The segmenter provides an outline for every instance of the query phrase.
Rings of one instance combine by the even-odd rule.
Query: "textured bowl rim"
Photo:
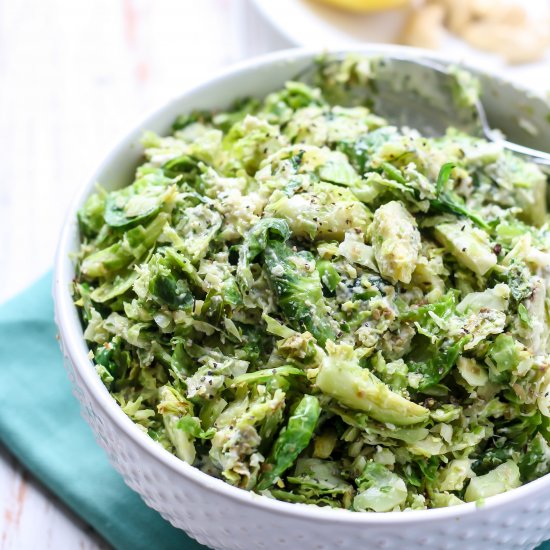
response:
[[[360,512],[279,501],[232,486],[224,481],[213,477],[186,463],[163,448],[137,427],[111,396],[97,374],[89,358],[78,316],[69,291],[74,269],[69,256],[77,229],[76,216],[77,210],[96,184],[99,174],[124,154],[130,137],[140,128],[145,128],[162,115],[172,104],[188,95],[223,84],[224,80],[234,78],[240,74],[262,67],[283,62],[311,59],[324,52],[337,53],[355,52],[374,55],[393,54],[411,57],[427,57],[449,63],[457,62],[448,57],[421,49],[392,45],[366,44],[360,47],[352,46],[327,49],[300,48],[278,51],[235,64],[198,84],[191,87],[153,111],[120,140],[77,193],[68,210],[61,234],[56,254],[53,290],[56,320],[64,345],[64,349],[85,386],[110,421],[145,452],[188,481],[249,507],[257,507],[276,514],[337,523],[388,526],[395,524],[423,523],[454,518],[458,520],[482,511],[493,511],[506,505],[524,501],[550,487],[550,474],[506,493],[488,498],[482,506],[470,503],[444,508],[381,513],[369,512]],[[494,79],[503,80],[500,76],[490,75]],[[533,94],[530,90],[524,89],[526,95]]]

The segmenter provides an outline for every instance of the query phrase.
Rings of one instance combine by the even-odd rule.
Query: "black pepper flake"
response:
[[[425,407],[430,409],[434,408],[437,404],[436,400],[434,398],[430,397],[424,401],[424,405]]]
[[[463,247],[462,250],[462,252],[466,252],[466,247]]]

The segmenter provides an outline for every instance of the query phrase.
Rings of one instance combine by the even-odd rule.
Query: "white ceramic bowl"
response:
[[[287,549],[316,550],[382,548],[415,550],[420,548],[455,549],[532,548],[550,536],[550,475],[505,494],[489,498],[483,507],[467,504],[445,509],[377,514],[351,512],[276,501],[233,487],[198,470],[173,456],[138,429],[113,400],[92,367],[78,315],[69,291],[75,269],[69,255],[77,249],[79,240],[76,213],[98,181],[109,190],[129,183],[140,156],[139,138],[145,129],[167,134],[176,115],[192,110],[227,107],[234,99],[249,95],[262,96],[280,86],[310,63],[316,52],[297,50],[269,55],[235,67],[202,85],[184,93],[147,118],[123,139],[84,186],[72,206],[62,233],[57,256],[54,287],[55,313],[68,372],[85,418],[116,469],[120,472],[129,486],[140,494],[146,503],[174,525],[208,546],[221,549]],[[423,51],[384,46],[366,46],[359,50],[367,53],[425,55]]]

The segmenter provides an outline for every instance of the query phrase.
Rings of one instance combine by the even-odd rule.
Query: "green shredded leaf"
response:
[[[76,266],[71,288],[89,350],[90,364],[123,412],[159,445],[182,460],[234,486],[280,500],[371,513],[435,508],[485,500],[550,473],[549,290],[550,237],[546,197],[547,179],[538,166],[486,140],[452,128],[439,137],[422,136],[420,131],[381,117],[376,109],[389,85],[405,93],[409,82],[379,58],[355,54],[334,59],[324,55],[300,77],[263,97],[242,98],[226,109],[180,113],[167,136],[145,131],[140,164],[127,180],[101,182],[80,208],[77,217],[80,246],[70,259]],[[452,68],[456,116],[469,113],[480,89],[471,75]]]

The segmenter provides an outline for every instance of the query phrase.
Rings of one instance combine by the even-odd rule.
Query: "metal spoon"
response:
[[[500,144],[504,148],[527,157],[534,162],[545,165],[550,167],[550,153],[545,152],[513,142],[503,138],[501,132],[492,128],[489,122],[483,105],[478,96],[473,101],[471,106],[475,111],[482,131],[486,139]],[[407,59],[391,58],[388,63],[392,69],[394,68],[406,74],[405,68],[421,67],[429,71],[433,71],[437,77],[438,90],[449,93],[456,84],[456,78],[455,73],[449,71],[449,68],[430,60],[413,60]],[[449,106],[453,106],[453,98],[451,94]]]
[[[488,140],[499,144],[504,148],[524,156],[536,163],[546,171],[550,171],[550,153],[539,149],[550,147],[550,123],[544,134],[537,137],[537,131],[527,131],[526,127],[535,126],[533,122],[526,122],[523,128],[517,121],[532,114],[527,111],[518,115],[521,105],[513,103],[525,98],[524,92],[503,81],[481,74],[472,75],[481,78],[483,93],[481,98],[474,94],[467,104],[457,105],[457,89],[460,93],[459,70],[435,60],[391,56],[372,58],[374,74],[369,90],[362,86],[352,87],[349,91],[352,103],[371,103],[375,112],[394,124],[418,129],[425,136],[442,136],[450,126],[470,134],[483,136]],[[496,97],[500,92],[509,102],[510,114],[516,113],[515,119],[504,121],[509,138],[505,139],[502,132],[492,126],[483,101],[490,107],[491,95]],[[486,86],[492,88],[491,94],[486,93]],[[549,116],[550,106],[542,118]],[[504,122],[496,112],[494,118]],[[502,108],[502,96],[498,102]],[[534,142],[538,148],[531,147]]]

